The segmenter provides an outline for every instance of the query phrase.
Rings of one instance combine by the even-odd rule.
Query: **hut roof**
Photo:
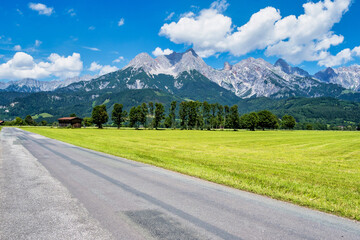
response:
[[[78,119],[83,120],[81,118],[77,117],[64,117],[57,119],[60,120],[71,120]]]

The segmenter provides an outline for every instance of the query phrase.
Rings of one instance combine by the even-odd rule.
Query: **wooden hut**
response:
[[[81,123],[83,119],[82,119],[78,117],[63,117],[58,119],[59,123],[59,127],[66,127],[71,126],[73,128],[81,128]]]

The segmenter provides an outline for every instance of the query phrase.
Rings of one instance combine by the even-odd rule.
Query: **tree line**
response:
[[[248,129],[252,131],[256,129],[276,129],[280,128],[287,129],[293,129],[296,124],[295,118],[289,115],[285,115],[280,119],[270,111],[266,110],[244,114],[240,116],[238,110],[238,106],[234,105],[230,107],[226,105],[224,106],[217,103],[211,104],[207,102],[191,101],[183,101],[178,105],[176,101],[172,101],[167,116],[165,112],[164,104],[151,102],[132,107],[128,113],[124,109],[123,104],[115,103],[111,115],[111,119],[115,125],[119,128],[125,125],[137,129],[141,127],[146,128],[153,128],[157,129],[161,127],[176,129],[177,128],[190,130],[195,129],[203,130],[222,129]],[[100,128],[110,120],[105,105],[98,105],[93,108],[91,119],[87,118],[84,119],[84,124],[88,125],[94,124]]]
[[[124,110],[122,104],[115,104],[111,116],[111,120],[110,124],[106,124],[109,119],[105,104],[94,107],[92,117],[85,117],[83,120],[83,126],[91,126],[95,124],[101,127],[104,125],[121,127],[122,126],[138,128],[142,127],[147,128],[156,128],[163,127],[167,128],[192,129],[204,129],[208,130],[215,129],[235,129],[244,128],[252,130],[259,129],[274,129],[279,128],[286,129],[309,130],[345,130],[349,131],[360,130],[360,124],[341,123],[337,124],[327,124],[322,121],[310,122],[302,121],[296,122],[294,118],[288,115],[284,115],[281,119],[267,110],[245,114],[240,116],[237,110],[237,104],[231,107],[227,106],[223,106],[217,103],[213,104],[206,102],[180,102],[172,101],[166,115],[164,105],[152,102],[140,104],[131,108],[129,114]],[[35,120],[31,115],[27,115],[24,119],[17,117],[11,121],[5,121],[4,125],[13,126],[21,126],[25,125],[32,126],[58,126],[58,122],[48,122],[41,118]],[[77,116],[73,112],[70,116]]]

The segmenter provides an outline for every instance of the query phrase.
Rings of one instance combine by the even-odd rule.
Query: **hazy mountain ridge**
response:
[[[59,88],[65,87],[73,83],[81,81],[89,81],[97,77],[98,76],[94,76],[86,75],[85,76],[69,78],[64,80],[42,81],[30,78],[26,78],[21,80],[15,81],[4,82],[0,82],[0,89],[1,91],[12,92],[24,92],[28,93],[48,91],[53,91]]]

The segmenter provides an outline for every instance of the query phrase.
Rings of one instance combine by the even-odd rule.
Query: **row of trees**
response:
[[[10,126],[47,126],[48,124],[48,122],[44,120],[40,121],[41,122],[37,122],[31,117],[33,116],[27,115],[24,119],[17,117],[12,121],[5,122],[5,125]]]
[[[274,114],[267,110],[245,114],[240,117],[237,104],[230,107],[216,103],[212,104],[205,102],[194,101],[182,102],[179,104],[178,119],[176,115],[177,101],[171,102],[169,112],[167,116],[165,114],[165,109],[163,104],[150,102],[148,104],[144,103],[140,105],[131,108],[129,114],[124,110],[122,104],[115,104],[111,116],[113,122],[119,129],[126,121],[130,127],[140,128],[140,126],[158,129],[162,124],[167,128],[175,128],[179,125],[181,129],[205,129],[209,130],[214,129],[238,129],[242,128],[254,131],[256,128],[265,129],[276,129],[280,127],[287,129],[294,129],[296,122],[292,116],[286,115],[280,119]],[[91,121],[100,128],[108,121],[109,117],[105,105],[100,105],[93,108]]]

